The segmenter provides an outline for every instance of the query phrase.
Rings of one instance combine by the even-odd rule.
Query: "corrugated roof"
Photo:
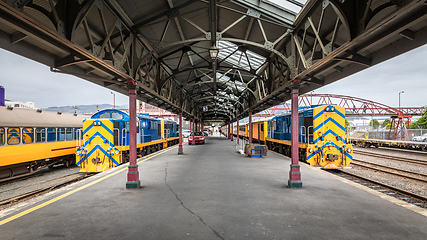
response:
[[[83,126],[83,120],[91,117],[80,114],[76,115],[69,113],[63,113],[59,114],[55,112],[45,111],[40,112],[34,109],[28,109],[14,108],[11,110],[5,107],[0,106],[0,127],[79,127],[79,128]]]

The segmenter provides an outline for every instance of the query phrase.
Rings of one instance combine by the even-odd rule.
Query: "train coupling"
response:
[[[327,160],[332,161],[338,160],[339,159],[339,155],[337,154],[328,154],[326,155],[327,159]]]

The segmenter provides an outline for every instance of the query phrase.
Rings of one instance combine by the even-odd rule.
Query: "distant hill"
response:
[[[106,109],[112,109],[114,105],[106,104],[100,104],[96,105],[80,105],[72,106],[48,107],[41,110],[58,112],[69,113],[86,114],[93,114],[97,112],[98,110],[100,111]],[[116,106],[117,109],[126,109],[129,107],[125,106]]]

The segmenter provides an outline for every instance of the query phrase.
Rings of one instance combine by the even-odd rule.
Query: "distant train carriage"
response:
[[[109,109],[98,112],[88,119],[83,122],[83,146],[78,149],[76,155],[76,164],[80,167],[81,171],[90,172],[102,172],[129,161],[129,113],[114,109]],[[177,128],[177,124],[171,121],[150,117],[146,114],[137,114],[137,152],[138,156],[142,156],[178,143],[178,137],[175,137],[174,132]]]
[[[83,121],[87,116],[68,113],[61,113],[31,109],[10,108],[0,107],[0,179],[10,179],[19,175],[32,173],[46,167],[61,164],[68,166],[74,164],[75,152],[80,143],[81,130]]]
[[[300,161],[308,162],[310,165],[330,169],[345,167],[349,167],[352,160],[352,145],[345,142],[345,112],[344,108],[334,105],[322,105],[305,108],[301,108],[298,113],[299,117],[298,126],[299,132],[298,136]],[[291,157],[291,113],[286,113],[267,119],[257,120],[252,123],[252,135],[254,140],[267,145],[269,149],[274,150]],[[238,134],[242,137],[248,137],[248,127],[246,123],[245,129],[241,128]]]

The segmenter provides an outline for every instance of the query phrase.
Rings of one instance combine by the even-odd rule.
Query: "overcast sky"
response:
[[[113,96],[110,90],[73,76],[50,72],[50,68],[4,50],[0,48],[0,85],[6,89],[6,99],[23,102],[34,101],[37,108],[44,108],[52,106],[86,105],[95,104],[113,104]],[[419,107],[427,105],[427,45],[380,64],[314,91],[314,93],[326,93],[353,96],[379,102],[391,106],[398,106],[398,93],[403,90],[405,94],[401,94],[401,106],[414,107]],[[116,92],[116,105],[128,105],[128,97]]]

